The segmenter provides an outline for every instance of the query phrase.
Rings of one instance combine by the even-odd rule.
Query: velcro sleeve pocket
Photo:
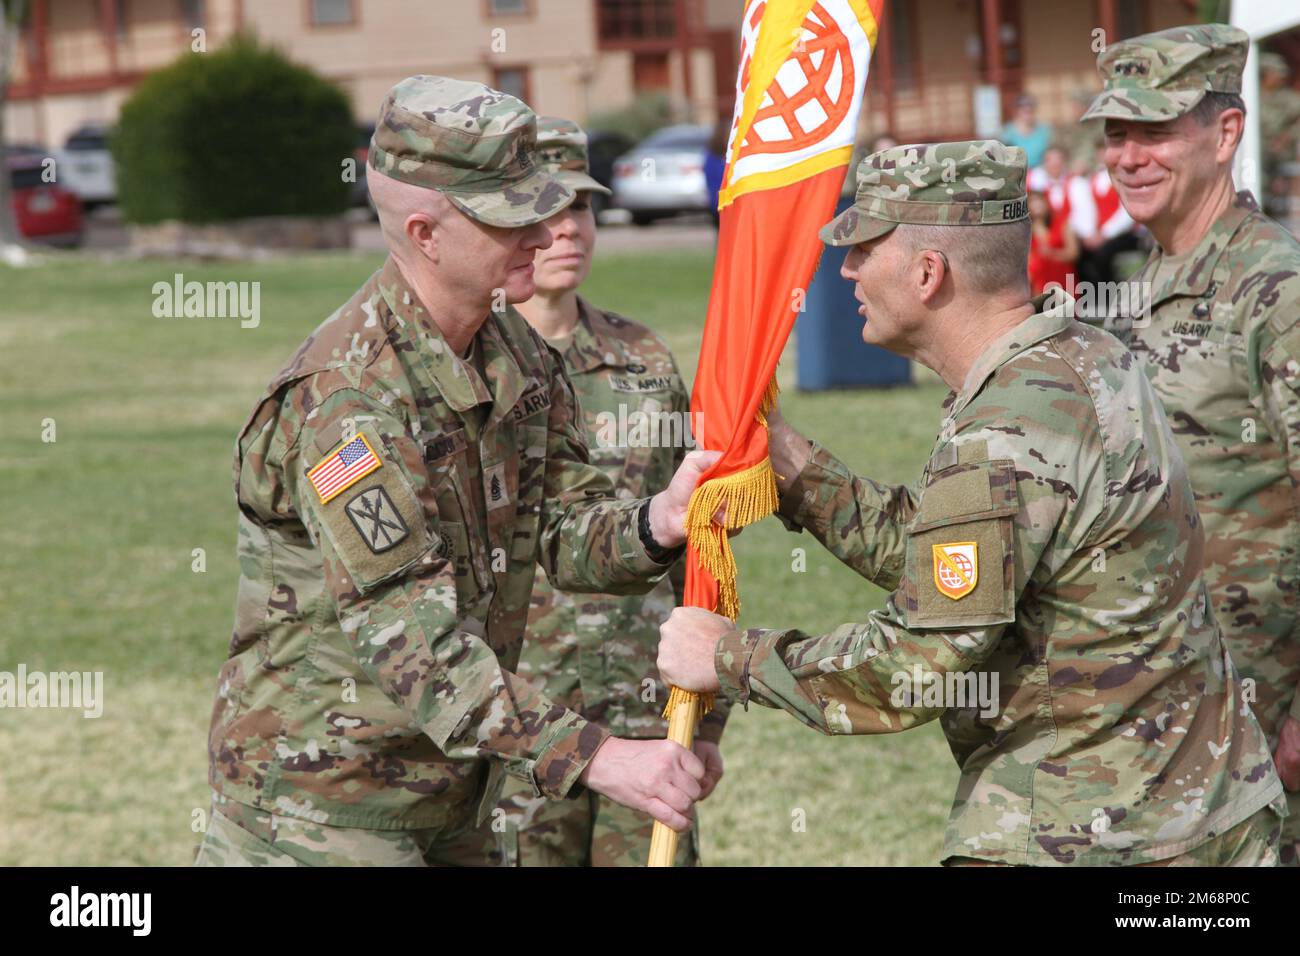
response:
[[[1008,623],[1015,619],[1014,518],[1019,509],[1014,463],[1008,460],[960,463],[935,474],[923,492],[918,512],[908,532],[906,575],[901,589],[908,628],[958,629]]]
[[[306,462],[306,470],[300,488],[319,529],[325,535],[356,590],[363,593],[411,568],[440,543],[411,481],[390,445],[371,425],[356,429],[356,437],[362,439],[378,466],[362,465],[355,477],[321,478],[323,465],[339,470],[347,466],[342,462],[330,463],[339,446],[331,447],[316,460]]]

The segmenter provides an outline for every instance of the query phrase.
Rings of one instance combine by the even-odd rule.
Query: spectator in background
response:
[[[1000,132],[999,139],[1007,145],[1018,146],[1025,150],[1027,163],[1031,169],[1041,164],[1051,139],[1051,126],[1037,119],[1036,102],[1030,95],[1022,94],[1016,99],[1013,120],[1006,124]]]
[[[1070,173],[1074,175],[1088,175],[1096,168],[1098,151],[1103,140],[1101,124],[1094,122],[1082,122],[1081,118],[1096,94],[1090,90],[1076,90],[1071,96],[1072,120],[1054,125],[1051,140],[1052,145],[1061,147],[1065,152]]]
[[[726,165],[726,152],[733,118],[728,116],[717,121],[709,142],[704,163],[704,172],[710,199],[710,209],[715,228],[719,226],[719,213],[718,206],[719,196]]]
[[[1078,188],[1074,183],[1075,177],[1071,175],[1065,150],[1058,145],[1051,145],[1044,150],[1040,164],[1031,168],[1027,177],[1027,189],[1032,192],[1040,192],[1044,193],[1055,214],[1069,217],[1072,209],[1072,191],[1077,194]]]
[[[1050,283],[1064,290],[1074,287],[1068,277],[1074,272],[1079,247],[1067,215],[1055,212],[1045,192],[1032,190],[1028,195],[1028,202],[1031,226],[1031,241],[1028,265],[1032,295],[1040,295]]]
[[[1259,62],[1260,84],[1260,111],[1259,122],[1263,179],[1255,191],[1272,212],[1280,218],[1288,217],[1286,194],[1289,190],[1289,182],[1284,171],[1285,165],[1297,159],[1297,127],[1300,123],[1300,93],[1290,86],[1290,67],[1286,60],[1278,53],[1266,52],[1261,54]]]
[[[1027,181],[1028,189],[1044,194],[1054,220],[1067,220],[1076,251],[1077,265],[1075,283],[1114,281],[1114,259],[1119,253],[1136,249],[1139,245],[1135,224],[1124,209],[1105,169],[1098,166],[1095,153],[1085,175],[1076,175],[1070,167],[1068,154],[1062,146],[1053,144],[1045,152],[1042,165],[1031,170]]]

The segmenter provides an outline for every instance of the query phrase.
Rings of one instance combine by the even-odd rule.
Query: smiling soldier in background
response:
[[[1259,210],[1251,193],[1233,188],[1232,162],[1242,134],[1245,106],[1239,94],[1250,37],[1236,27],[1212,24],[1176,28],[1112,44],[1097,60],[1105,87],[1083,118],[1105,120],[1104,162],[1127,213],[1150,230],[1158,245],[1134,282],[1144,283],[1150,313],[1116,329],[1144,363],[1182,450],[1206,532],[1205,574],[1215,614],[1290,797],[1280,852],[1283,865],[1300,865],[1300,537],[1300,243]]]

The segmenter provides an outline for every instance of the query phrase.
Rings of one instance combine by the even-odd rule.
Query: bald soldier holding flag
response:
[[[699,608],[678,608],[661,628],[660,671],[675,686],[785,710],[823,734],[888,734],[939,718],[962,772],[943,847],[944,863],[1059,865],[1276,865],[1282,790],[1262,733],[1248,708],[1209,606],[1203,571],[1203,538],[1187,473],[1157,398],[1137,362],[1112,335],[1072,321],[1058,299],[1029,297],[1024,151],[994,141],[899,146],[870,155],[859,166],[856,204],[821,230],[824,242],[852,247],[842,271],[862,305],[864,340],[916,359],[936,371],[953,390],[918,492],[861,478],[772,413],[768,420],[782,518],[809,531],[856,572],[892,592],[883,609],[819,637],[796,629],[737,628],[730,619]],[[999,691],[994,712],[931,690],[969,686],[981,671]]]
[[[315,330],[271,382],[239,436],[234,467],[241,574],[234,631],[213,707],[209,747],[213,813],[197,862],[216,865],[476,865],[492,859],[474,830],[496,803],[507,775],[537,797],[558,800],[589,788],[680,831],[688,829],[705,767],[693,753],[666,740],[621,740],[515,675],[537,564],[557,587],[586,592],[645,593],[681,555],[688,496],[714,454],[693,451],[654,497],[616,498],[609,478],[590,462],[577,402],[560,360],[510,305],[533,296],[534,255],[553,241],[543,221],[572,203],[576,194],[539,163],[534,112],[514,97],[471,82],[417,75],[394,86],[382,107],[369,154],[368,180],[390,256],[358,292]]]

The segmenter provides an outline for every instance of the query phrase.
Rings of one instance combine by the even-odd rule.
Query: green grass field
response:
[[[0,562],[0,671],[103,671],[105,706],[99,720],[68,710],[0,709],[0,865],[187,864],[198,841],[194,811],[208,808],[206,733],[217,672],[230,634],[236,578],[231,456],[236,433],[264,384],[310,330],[353,292],[380,261],[372,256],[342,254],[242,265],[59,259],[25,271],[0,268],[0,343],[6,358],[0,378],[0,474],[7,499]],[[957,773],[936,725],[885,738],[822,738],[783,714],[754,707],[734,715],[724,741],[728,775],[701,811],[705,859],[711,865],[935,864]],[[873,478],[909,482],[919,473],[938,425],[944,389],[933,382],[910,389],[806,395],[794,391],[792,348],[781,365],[786,417]],[[835,562],[808,535],[792,536],[771,519],[747,530],[735,543],[741,567],[742,625],[793,626],[819,634],[879,606],[884,594]],[[650,324],[668,337],[688,375],[693,373],[712,267],[707,254],[664,253],[601,258],[584,292],[594,301]],[[151,314],[152,286],[179,271],[189,280],[261,281],[261,325],[243,330],[236,319],[158,319]],[[791,548],[807,548],[807,572],[793,574]],[[205,551],[206,571],[193,571],[194,549]],[[56,441],[41,440],[52,419]]]

